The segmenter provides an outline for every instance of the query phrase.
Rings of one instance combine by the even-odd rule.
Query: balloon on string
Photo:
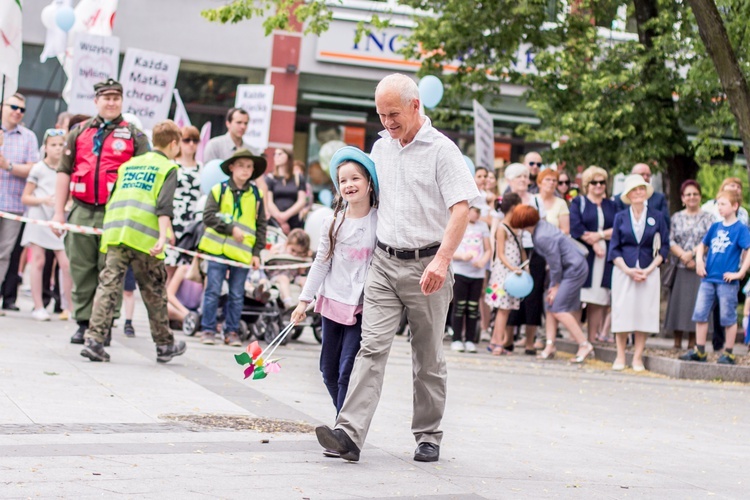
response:
[[[56,14],[58,9],[58,5],[54,2],[42,9],[41,14],[41,21],[45,28],[50,29],[54,28],[56,25]]]
[[[534,284],[531,276],[527,271],[523,271],[520,275],[513,273],[511,273],[505,278],[504,287],[507,293],[513,297],[518,298],[524,298],[532,292]]]
[[[327,207],[331,207],[334,197],[330,189],[324,189],[319,192],[318,198],[321,204]]]
[[[70,31],[75,24],[76,18],[74,9],[71,6],[65,5],[58,7],[57,11],[55,15],[55,20],[56,24],[60,29],[66,33]]]
[[[437,106],[442,99],[444,91],[443,84],[440,79],[433,75],[427,75],[420,80],[418,85],[419,91],[420,99],[426,108],[433,108]]]
[[[221,169],[222,160],[218,159],[214,159],[205,164],[201,173],[201,184],[200,189],[203,194],[208,195],[213,187],[229,178]]]
[[[463,155],[464,160],[472,176],[472,178],[475,174],[476,169],[474,163],[471,159],[471,158],[465,155]]]
[[[333,156],[337,151],[343,147],[347,146],[347,144],[340,140],[332,140],[327,142],[320,147],[319,154],[319,160],[321,167],[325,172],[329,172],[330,162]]]

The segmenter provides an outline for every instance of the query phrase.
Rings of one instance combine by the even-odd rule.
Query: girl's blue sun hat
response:
[[[340,195],[337,171],[339,166],[348,161],[354,161],[364,166],[371,176],[374,190],[376,195],[379,195],[379,187],[377,174],[374,162],[368,155],[356,147],[350,146],[345,146],[336,151],[330,162],[329,173],[336,189]]]

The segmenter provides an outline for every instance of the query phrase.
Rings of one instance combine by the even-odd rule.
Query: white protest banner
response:
[[[268,147],[271,116],[274,89],[274,85],[262,85],[242,84],[237,86],[236,99],[235,107],[241,108],[247,111],[249,115],[249,122],[247,130],[243,138],[256,152],[262,152]]]
[[[138,49],[129,48],[126,53],[121,72],[121,82],[123,86],[123,113],[131,113],[139,118],[142,122],[144,129],[152,129],[159,122],[167,119],[171,103],[180,61],[180,57]]]
[[[473,99],[474,123],[475,145],[475,162],[477,166],[481,166],[486,168],[490,171],[494,171],[494,125],[492,117],[486,109],[477,101]]]
[[[111,78],[118,79],[119,49],[120,43],[119,38],[110,36],[100,36],[83,33],[75,33],[74,38],[70,85],[71,91],[68,102],[68,111],[75,114],[96,115],[97,111],[94,101],[95,94],[93,86],[97,83]]]

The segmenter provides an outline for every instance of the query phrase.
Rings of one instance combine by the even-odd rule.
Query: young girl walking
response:
[[[343,147],[336,152],[331,161],[330,174],[337,192],[333,215],[324,221],[317,253],[297,306],[291,316],[292,322],[298,323],[306,317],[305,311],[317,292],[315,311],[321,313],[323,334],[320,364],[323,379],[338,414],[344,402],[355,357],[360,348],[364,284],[376,242],[378,183],[374,162],[365,154],[355,147]],[[324,455],[337,457],[338,453],[326,449]]]
[[[30,272],[32,297],[34,303],[33,318],[40,321],[50,321],[50,316],[44,307],[42,285],[46,249],[54,251],[61,277],[60,292],[65,311],[70,307],[72,283],[69,271],[69,261],[65,253],[63,239],[54,235],[49,227],[33,224],[27,224],[22,239],[22,246],[28,246],[31,254]],[[27,216],[32,219],[51,221],[54,214],[54,197],[58,166],[60,162],[65,144],[65,131],[57,129],[47,129],[43,137],[44,159],[35,164],[30,170],[21,200],[28,207]]]
[[[486,266],[491,257],[489,228],[485,222],[480,219],[480,207],[472,206],[469,213],[469,222],[462,241],[453,256],[453,266],[455,281],[453,289],[454,293],[452,312],[453,339],[451,345],[451,351],[475,353],[478,340],[477,324],[479,317],[479,304],[482,293]]]
[[[496,313],[492,337],[487,349],[492,355],[499,356],[511,353],[513,342],[512,332],[506,328],[509,315],[511,310],[516,310],[520,308],[521,299],[515,298],[506,293],[503,286],[506,278],[511,273],[521,274],[520,264],[526,259],[525,252],[520,242],[520,231],[512,230],[508,223],[514,207],[521,204],[521,197],[514,193],[508,193],[503,196],[500,206],[500,210],[504,217],[496,232],[496,257],[492,264],[492,269],[485,297],[485,301],[492,309],[496,309]]]

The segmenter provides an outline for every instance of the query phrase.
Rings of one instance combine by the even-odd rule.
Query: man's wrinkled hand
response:
[[[420,280],[421,291],[425,295],[429,295],[440,290],[445,282],[450,261],[437,257],[435,257],[426,268]]]

